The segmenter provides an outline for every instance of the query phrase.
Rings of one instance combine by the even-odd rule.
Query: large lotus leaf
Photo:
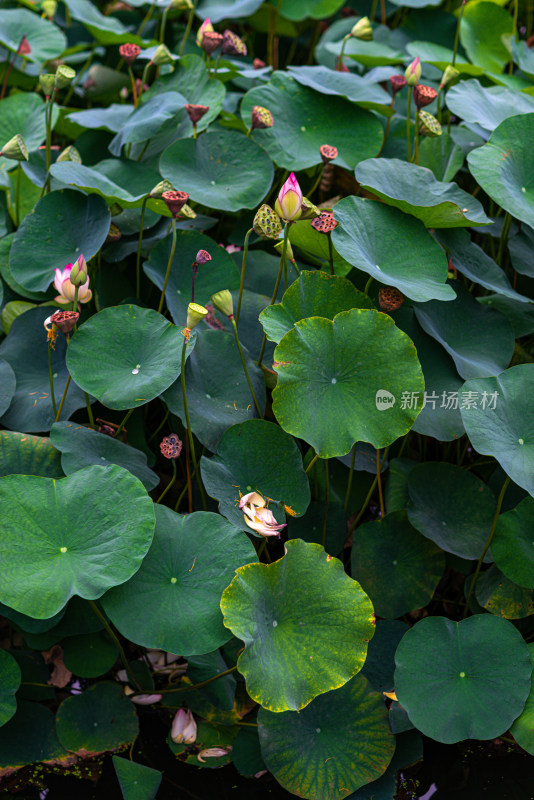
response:
[[[327,555],[321,546],[294,539],[285,543],[285,556],[269,565],[259,563],[241,567],[232,582],[223,593],[221,603],[225,625],[246,644],[238,660],[238,669],[245,677],[248,692],[252,699],[271,711],[301,710],[317,696],[342,686],[361,669],[365,661],[367,645],[374,632],[374,618],[371,602],[358,583],[347,576],[340,561]]]
[[[63,758],[68,755],[57,738],[55,727],[55,720],[53,712],[42,704],[19,699],[17,713],[5,725],[0,728],[0,771],[4,768],[10,770],[19,768],[31,763]]]
[[[464,161],[464,153],[462,149],[449,134],[443,132],[440,136],[434,137],[424,137],[421,141],[419,147],[419,165],[431,169],[437,181],[452,181],[457,173],[463,165]]]
[[[217,130],[206,133],[197,139],[180,139],[165,150],[160,159],[160,171],[163,177],[171,181],[174,186],[186,188],[192,200],[214,209],[229,211],[238,211],[244,208],[254,208],[259,205],[270,189],[273,178],[273,166],[270,159],[255,142],[238,132],[229,130]]]
[[[397,646],[409,627],[406,623],[399,620],[391,620],[385,619],[376,621],[376,629],[373,638],[369,644],[366,661],[361,672],[369,681],[374,691],[393,691],[394,685],[394,672],[395,668],[394,657]]]
[[[512,357],[514,348],[514,334],[511,326],[507,319],[497,312],[478,303],[462,284],[455,282],[453,286],[458,295],[453,301],[445,304],[435,301],[417,305],[415,311],[418,322],[424,330],[441,344],[454,360],[458,372],[464,379],[495,375],[503,370],[509,363]],[[460,408],[469,401],[469,397],[462,394],[459,398]]]
[[[408,730],[404,732],[397,732],[395,739],[395,753],[385,773],[379,779],[364,786],[349,796],[347,800],[392,800],[396,791],[398,784],[397,780],[400,770],[405,769],[421,759],[423,755],[423,741],[418,731]],[[390,727],[392,727],[391,712],[390,708]],[[416,1],[411,0],[410,5]]]
[[[216,456],[210,459],[202,456],[201,463],[202,476],[207,493],[219,501],[219,512],[238,528],[250,531],[244,520],[244,514],[238,507],[240,497],[252,491],[256,491],[266,498],[289,508],[298,516],[304,514],[310,501],[309,483],[303,468],[301,455],[295,441],[278,426],[268,421],[253,419],[231,426],[220,440]]]
[[[185,325],[188,304],[191,299],[192,265],[196,258],[197,252],[201,249],[208,251],[212,257],[209,263],[199,266],[195,281],[195,302],[205,305],[210,302],[211,295],[222,289],[234,290],[239,288],[239,272],[233,260],[224,248],[215,246],[213,239],[195,231],[180,231],[177,235],[177,242],[166,291],[166,301],[173,319],[177,325]],[[170,236],[152,248],[149,260],[144,263],[143,270],[161,291],[163,285],[171,248]]]
[[[71,189],[53,191],[39,200],[33,212],[27,215],[16,232],[10,252],[9,265],[15,279],[24,287],[32,291],[45,291],[54,279],[54,269],[75,261],[82,252],[87,261],[97,253],[109,233],[110,215],[105,201],[97,196],[87,196]]]
[[[67,355],[68,367],[74,381],[83,389],[93,395],[109,408],[123,410],[145,404],[169,387],[180,373],[182,347],[184,340],[180,329],[170,323],[160,314],[153,310],[131,305],[125,305],[104,309],[79,328],[72,338]],[[98,353],[98,364],[95,368],[94,358]]]
[[[496,566],[492,565],[489,569],[480,574],[476,586],[476,601],[484,608],[492,614],[509,619],[523,619],[530,616],[534,613],[534,592],[530,589],[519,586],[507,578]]]
[[[424,388],[423,376],[413,343],[393,322],[389,316],[372,310],[353,309],[337,315],[333,321],[317,317],[300,320],[283,338],[274,353],[278,381],[273,393],[273,412],[283,429],[311,444],[322,458],[346,455],[356,441],[370,442],[376,449],[387,446],[410,429],[420,409],[401,402],[404,392],[422,395]],[[322,414],[316,414],[319,406]]]
[[[135,706],[124,694],[120,684],[109,682],[99,682],[79,694],[72,695],[61,703],[56,716],[56,726],[58,738],[63,746],[70,751],[84,751],[86,755],[117,749],[133,741],[139,732],[139,724],[135,711]]]
[[[0,651],[0,726],[4,725],[8,720],[12,718],[16,711],[17,705],[15,694],[19,687],[21,680],[21,671],[15,659],[6,650],[2,649]]]
[[[122,795],[124,800],[154,800],[162,780],[162,772],[137,762],[124,758],[113,756],[112,761],[121,789]]]
[[[89,678],[98,677],[108,672],[114,665],[119,655],[117,647],[106,632],[102,631],[72,636],[67,638],[62,644],[63,650],[63,660],[66,668],[78,677]]]
[[[65,35],[58,26],[44,19],[38,14],[23,8],[9,9],[3,8],[0,21],[0,43],[8,50],[13,53],[17,53],[22,37],[26,37],[31,48],[31,52],[25,54],[25,58],[36,63],[42,63],[61,55],[68,45]]]
[[[2,100],[2,114],[0,120],[0,142],[5,143],[17,134],[22,135],[29,153],[36,150],[46,137],[45,104],[37,94],[29,93],[20,93],[9,96]],[[0,21],[0,32],[2,26]]]
[[[153,504],[140,482],[125,470],[116,466],[107,467],[91,466],[61,480],[32,476],[11,475],[0,479],[0,497],[3,509],[0,569],[0,600],[16,610],[39,619],[50,618],[59,611],[74,593],[88,599],[97,599],[109,588],[128,580],[137,570],[151,543],[154,526]]]
[[[355,288],[351,282],[342,277],[332,276],[323,271],[302,271],[301,276],[287,289],[280,304],[269,306],[260,314],[260,321],[269,340],[278,343],[287,332],[292,329],[294,323],[311,316],[318,316],[333,320],[337,313],[355,308],[371,308],[371,303],[367,296]]]
[[[534,495],[534,416],[531,399],[534,388],[534,364],[521,364],[510,368],[495,377],[473,379],[465,382],[463,392],[472,392],[478,401],[475,406],[460,408],[466,432],[474,449],[480,454],[494,456],[505,471],[515,483]]]
[[[414,609],[423,607],[429,602],[443,574],[445,567],[445,558],[442,550],[423,538],[409,523],[405,509],[387,514],[383,520],[369,522],[358,527],[354,533],[351,555],[352,575],[369,595],[377,615],[386,618],[395,618]]]
[[[6,309],[8,305],[8,290],[10,290],[15,294],[30,300],[41,301],[39,302],[48,301],[52,295],[51,290],[35,292],[29,291],[14,279],[9,264],[9,257],[11,248],[15,234],[11,233],[0,239],[0,274],[6,286],[2,282],[2,290],[5,295],[6,304],[3,308],[0,320],[4,320]],[[25,301],[12,301],[15,305],[11,308],[22,308],[25,307],[19,304]],[[29,307],[26,304],[25,308]]]
[[[61,466],[65,474],[69,475],[85,467],[92,465],[105,466],[115,464],[128,470],[143,483],[147,492],[155,488],[160,482],[160,477],[148,467],[146,454],[114,438],[81,425],[69,422],[60,422],[53,425],[50,434],[50,440],[56,449],[61,452]]]
[[[186,98],[178,92],[171,91],[158,94],[150,98],[134,111],[121,127],[119,131],[110,144],[109,149],[113,155],[119,156],[123,147],[128,144],[134,144],[147,141],[158,135],[165,128],[172,124],[176,125],[178,111],[185,107],[187,102]]]
[[[449,441],[460,438],[465,433],[458,405],[458,393],[463,382],[456,370],[452,359],[439,344],[422,329],[415,318],[413,309],[405,305],[394,314],[395,323],[408,335],[415,345],[425,381],[425,392],[423,396],[423,407],[414,424],[413,430],[425,436],[431,436],[440,441]]]
[[[228,670],[229,665],[223,657],[221,650],[216,650],[209,653],[187,657],[187,678],[194,684],[200,683],[219,674]],[[237,682],[233,674],[228,674],[200,689],[198,693],[204,696],[205,701],[212,703],[216,708],[225,711],[230,711],[234,709]]]
[[[497,265],[495,261],[470,239],[468,232],[461,230],[444,230],[437,233],[438,240],[447,250],[453,266],[471,280],[491,291],[497,292],[502,296],[528,302],[528,298],[524,297],[513,289],[504,271]]]
[[[128,42],[143,45],[143,41],[141,37],[129,31],[115,15],[106,16],[100,12],[96,4],[88,0],[66,0],[66,5],[73,19],[83,24],[96,41],[102,44],[118,44]]]
[[[336,72],[323,66],[289,66],[288,70],[290,75],[301,84],[317,91],[322,94],[341,96],[362,107],[377,111],[388,116],[392,113],[390,105],[391,101],[386,91],[378,84],[370,81],[354,73],[344,73]]]
[[[13,431],[2,430],[0,434],[0,477],[11,474],[37,475],[52,478],[59,478],[65,476],[61,467],[61,455],[52,444],[49,438],[29,435]]]
[[[253,106],[258,105],[268,108],[272,113],[274,122],[272,127],[253,131],[253,137],[277,164],[285,169],[297,171],[322,163],[320,152],[321,145],[328,143],[338,148],[337,165],[351,169],[361,160],[377,155],[383,136],[382,126],[377,118],[369,111],[362,109],[341,97],[322,94],[298,83],[294,77],[277,71],[273,76],[269,84],[251,89],[244,97],[241,107],[241,114],[248,125]],[[348,118],[351,122],[350,128],[346,123]]]
[[[460,189],[456,183],[447,183],[437,180],[430,169],[397,159],[380,158],[363,161],[356,168],[355,175],[360,184],[387,204],[398,208],[422,220],[427,228],[471,227],[491,224],[491,220],[485,215],[482,205],[471,195]]]
[[[449,300],[454,299],[454,291],[445,283],[447,276],[447,260],[442,250],[426,230],[422,222],[384,204],[352,196],[342,200],[335,206],[334,215],[340,224],[332,233],[332,240],[336,249],[350,264],[367,273],[382,284],[393,285],[409,297],[424,302],[432,299]]]
[[[445,550],[466,559],[478,559],[484,548],[495,515],[496,499],[490,488],[479,478],[471,472],[449,463],[441,463],[429,461],[414,468],[408,476],[410,502],[408,506],[408,516],[411,523],[419,532]],[[492,560],[488,554],[485,560]]]
[[[195,348],[186,364],[185,373],[188,406],[192,430],[203,445],[214,453],[222,436],[229,427],[257,415],[253,398],[247,382],[239,352],[233,335],[215,330],[205,330],[198,333]],[[248,354],[243,350],[249,375],[262,413],[265,409],[265,384],[262,372],[254,363]],[[171,412],[179,416],[185,424],[182,388],[180,378],[164,393],[163,398]]]
[[[534,228],[534,188],[531,183],[531,176],[534,170],[534,154],[530,145],[534,132],[534,113],[516,115],[504,120],[493,132],[487,144],[471,152],[468,156],[469,169],[479,184],[491,198],[514,217]]]
[[[511,116],[518,114],[526,114],[534,112],[534,97],[502,86],[483,87],[477,79],[463,81],[449,89],[446,96],[446,103],[451,112],[461,118],[467,123],[477,123],[487,130],[492,131],[502,122]]]
[[[525,303],[523,299],[514,299],[497,294],[493,294],[477,298],[477,302],[497,310],[500,313],[507,318],[513,330],[516,339],[526,336],[534,332],[534,304],[531,302]]]
[[[301,250],[304,260],[316,265],[324,270],[330,272],[330,250],[328,237],[314,229],[311,225],[310,220],[303,220],[292,224],[289,231],[289,241],[293,247],[297,247],[297,259],[300,263]],[[332,246],[332,261],[335,275],[345,276],[350,272],[351,266]]]
[[[513,509],[500,515],[492,542],[492,553],[496,564],[508,578],[523,587],[534,589],[534,548],[532,540],[532,532],[534,525],[534,501],[533,497],[527,497]]]
[[[509,252],[513,267],[516,272],[530,277],[534,277],[534,263],[532,257],[532,252],[534,248],[534,230],[526,225],[522,225],[521,230],[509,238],[508,243]]]
[[[224,626],[219,604],[223,590],[228,586],[237,568],[256,560],[256,554],[250,539],[220,516],[209,512],[195,512],[186,516],[179,515],[162,505],[156,507],[156,528],[152,545],[139,570],[128,582],[109,591],[102,600],[106,612],[119,631],[130,640],[147,647],[158,648],[184,655],[201,654],[211,652],[229,640],[230,634]]]
[[[116,133],[121,129],[132,112],[131,106],[124,104],[113,104],[104,108],[92,108],[74,112],[68,115],[67,120],[87,129],[101,129]],[[131,161],[128,166],[134,166]]]
[[[475,2],[465,8],[460,28],[460,41],[471,61],[489,72],[500,73],[511,58],[509,47],[515,28],[512,16],[503,8],[493,2]]]
[[[509,621],[487,614],[474,616],[459,622],[440,617],[425,617],[405,634],[396,652],[395,692],[413,724],[424,734],[440,742],[453,743],[466,739],[492,739],[506,731],[522,711],[529,693],[532,669],[527,646],[518,630]]]
[[[332,502],[330,502],[326,518],[326,533],[323,545],[323,527],[326,509],[325,503],[312,501],[304,516],[299,518],[288,518],[288,538],[292,539],[299,538],[307,542],[321,544],[329,555],[336,556],[342,552],[347,534],[347,525],[346,516],[342,506]]]
[[[453,58],[453,50],[445,46],[430,41],[414,40],[406,44],[406,52],[413,57],[419,56],[421,63],[430,64],[443,72],[452,62]],[[484,75],[484,70],[480,67],[472,64],[458,54],[454,65],[462,74],[475,75]]]
[[[300,21],[309,18],[320,20],[331,16],[337,12],[343,4],[342,0],[282,0],[280,7],[280,13],[284,18],[295,21]]]
[[[267,767],[281,785],[291,793],[313,800],[326,800],[332,798],[344,798],[359,788],[379,778],[385,771],[392,758],[395,747],[395,739],[390,732],[386,710],[380,694],[372,690],[367,680],[361,675],[357,675],[342,687],[317,697],[301,712],[273,713],[262,708],[258,715],[258,730],[263,758]]]
[[[527,752],[534,756],[534,643],[530,643],[528,648],[533,670],[531,689],[524,708],[521,714],[514,722],[510,729],[510,731],[519,745]]]
[[[52,618],[44,620],[34,620],[30,624],[28,616],[24,620],[20,620],[21,614],[16,620],[11,611],[9,618],[15,621],[23,630],[25,643],[35,650],[44,650],[48,649],[65,638],[100,631],[103,627],[102,623],[88,602],[77,596],[73,596],[64,608]]]
[[[51,400],[48,358],[48,346],[43,323],[50,309],[36,308],[29,310],[14,320],[8,336],[0,345],[0,357],[11,365],[16,377],[16,390],[10,406],[1,419],[2,425],[11,429],[26,432],[48,430],[54,422],[55,416]],[[65,364],[66,345],[65,336],[59,335],[52,353],[52,367],[56,402],[58,406],[68,377],[68,371]],[[76,385],[71,385],[68,390],[62,412],[63,418],[67,418],[76,410],[85,404],[83,393]]]
[[[406,56],[392,39],[391,33],[387,27],[375,28],[373,41],[366,41],[354,38],[350,38],[344,49],[344,55],[365,66],[369,67],[401,64]],[[339,57],[341,51],[342,41],[326,44],[326,51]]]
[[[251,15],[259,8],[264,0],[200,0],[196,9],[196,14],[202,19],[209,17],[212,23],[216,23],[226,19],[230,19],[234,20]]]
[[[10,405],[16,390],[16,379],[14,371],[8,362],[0,359],[0,416],[6,412]]]

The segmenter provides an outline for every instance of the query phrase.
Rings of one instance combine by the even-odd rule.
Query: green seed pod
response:
[[[419,110],[418,114],[419,126],[419,131],[420,135],[432,137],[436,137],[442,135],[442,128],[438,120],[431,114],[423,110]]]
[[[271,207],[264,203],[256,213],[253,224],[254,232],[261,237],[267,239],[277,239],[282,231],[282,225],[279,217]]]

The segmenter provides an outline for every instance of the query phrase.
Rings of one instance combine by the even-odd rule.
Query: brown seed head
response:
[[[191,121],[195,126],[209,110],[209,108],[211,107],[197,104],[186,104],[185,107]]]
[[[137,44],[129,43],[125,43],[119,47],[119,52],[122,58],[123,58],[127,65],[131,65],[139,55],[141,48]]]
[[[384,286],[379,289],[378,296],[378,301],[381,308],[386,311],[396,311],[404,302],[404,295],[399,290],[392,286]]]
[[[202,249],[197,252],[195,261],[199,265],[204,264],[212,260],[211,255],[205,250]]]
[[[173,217],[177,218],[178,214],[189,198],[189,195],[185,192],[172,190],[163,192],[162,197],[163,201],[165,202]]]
[[[431,87],[417,83],[413,88],[414,101],[418,109],[428,105],[437,97],[437,91]]]
[[[398,92],[403,89],[407,82],[404,75],[394,75],[389,78],[392,92],[393,96]]]
[[[320,147],[320,153],[323,163],[326,164],[338,157],[338,151],[336,147],[325,144]]]
[[[273,118],[271,112],[263,106],[254,106],[252,110],[251,123],[251,129],[263,129],[272,127],[273,123]]]
[[[62,333],[67,334],[71,332],[76,324],[80,315],[78,312],[70,311],[57,311],[50,317],[50,321],[57,326],[57,327]]]
[[[220,46],[223,41],[223,35],[214,31],[206,31],[203,35],[201,45],[202,49],[209,55],[210,55]]]
[[[168,436],[164,437],[160,445],[160,449],[165,458],[170,459],[178,458],[182,449],[182,442],[176,434],[172,433]]]
[[[222,54],[234,56],[247,56],[247,47],[241,38],[228,29],[225,30],[221,50]]]
[[[323,211],[320,216],[316,218],[311,221],[311,226],[317,231],[321,233],[326,234],[330,233],[339,223],[333,218],[333,212]]]

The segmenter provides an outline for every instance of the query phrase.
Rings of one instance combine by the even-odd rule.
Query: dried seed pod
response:
[[[381,308],[386,311],[394,311],[401,307],[405,299],[403,294],[399,290],[392,286],[383,286],[379,289],[378,296],[378,301]]]
[[[185,192],[172,190],[163,192],[162,197],[174,218],[176,218],[189,198],[189,195]]]
[[[121,56],[124,60],[127,65],[131,65],[136,59],[141,52],[141,48],[137,44],[131,43],[125,43],[119,47],[119,52]]]
[[[224,33],[221,51],[222,54],[234,56],[247,56],[247,47],[241,38],[227,28]]]
[[[201,44],[202,49],[210,56],[220,46],[223,41],[223,35],[218,33],[214,31],[206,31],[203,35],[202,39]]]
[[[333,217],[333,213],[328,211],[323,211],[320,216],[311,221],[311,225],[314,229],[320,233],[327,234],[331,232],[339,224]]]
[[[437,96],[437,91],[431,87],[422,84],[418,84],[413,87],[413,93],[414,101],[418,109],[420,109],[430,104]]]
[[[336,147],[325,144],[320,147],[320,154],[324,164],[328,164],[338,156],[338,151]]]
[[[160,445],[160,450],[166,459],[174,459],[180,456],[182,448],[182,442],[176,434],[172,433],[168,436],[164,437]]]

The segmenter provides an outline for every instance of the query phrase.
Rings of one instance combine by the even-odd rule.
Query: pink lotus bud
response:
[[[279,538],[281,531],[287,524],[278,524],[272,512],[265,507],[259,508],[255,506],[245,505],[243,509],[245,513],[244,517],[246,525],[259,534],[266,537],[273,536]]]
[[[75,286],[82,286],[87,280],[87,273],[88,271],[86,262],[83,254],[81,254],[76,261],[72,266],[70,274],[70,282]]]
[[[162,694],[135,694],[133,689],[127,685],[124,690],[125,696],[130,696],[133,703],[140,705],[151,705],[158,702],[162,700]]]
[[[195,261],[199,265],[205,264],[212,260],[211,255],[205,250],[199,250],[196,255]]]
[[[405,77],[408,85],[413,86],[417,84],[420,79],[421,75],[421,69],[420,60],[417,56],[412,63],[408,66],[405,72]]]
[[[119,52],[121,56],[124,60],[127,65],[131,65],[136,59],[140,53],[141,49],[137,44],[129,43],[125,43],[119,47]]]
[[[202,23],[197,33],[196,40],[196,44],[200,47],[202,47],[202,40],[205,33],[214,31],[213,24],[212,26],[211,22],[208,16]]]
[[[20,41],[19,46],[17,52],[21,55],[27,55],[31,53],[32,49],[30,44],[25,35],[23,35]]]
[[[265,62],[259,58],[255,58],[253,61],[253,69],[256,70],[262,69],[267,66]]]
[[[174,718],[172,723],[171,734],[171,738],[173,742],[180,744],[180,743],[191,744],[195,742],[197,733],[197,726],[190,709],[187,712],[183,709],[179,709]]]
[[[301,189],[297,180],[293,171],[282,187],[275,204],[275,211],[286,222],[297,220],[301,215],[301,209],[303,197]]]
[[[164,437],[160,445],[160,450],[166,459],[174,459],[179,457],[182,449],[182,443],[177,434],[172,433],[168,436]]]

